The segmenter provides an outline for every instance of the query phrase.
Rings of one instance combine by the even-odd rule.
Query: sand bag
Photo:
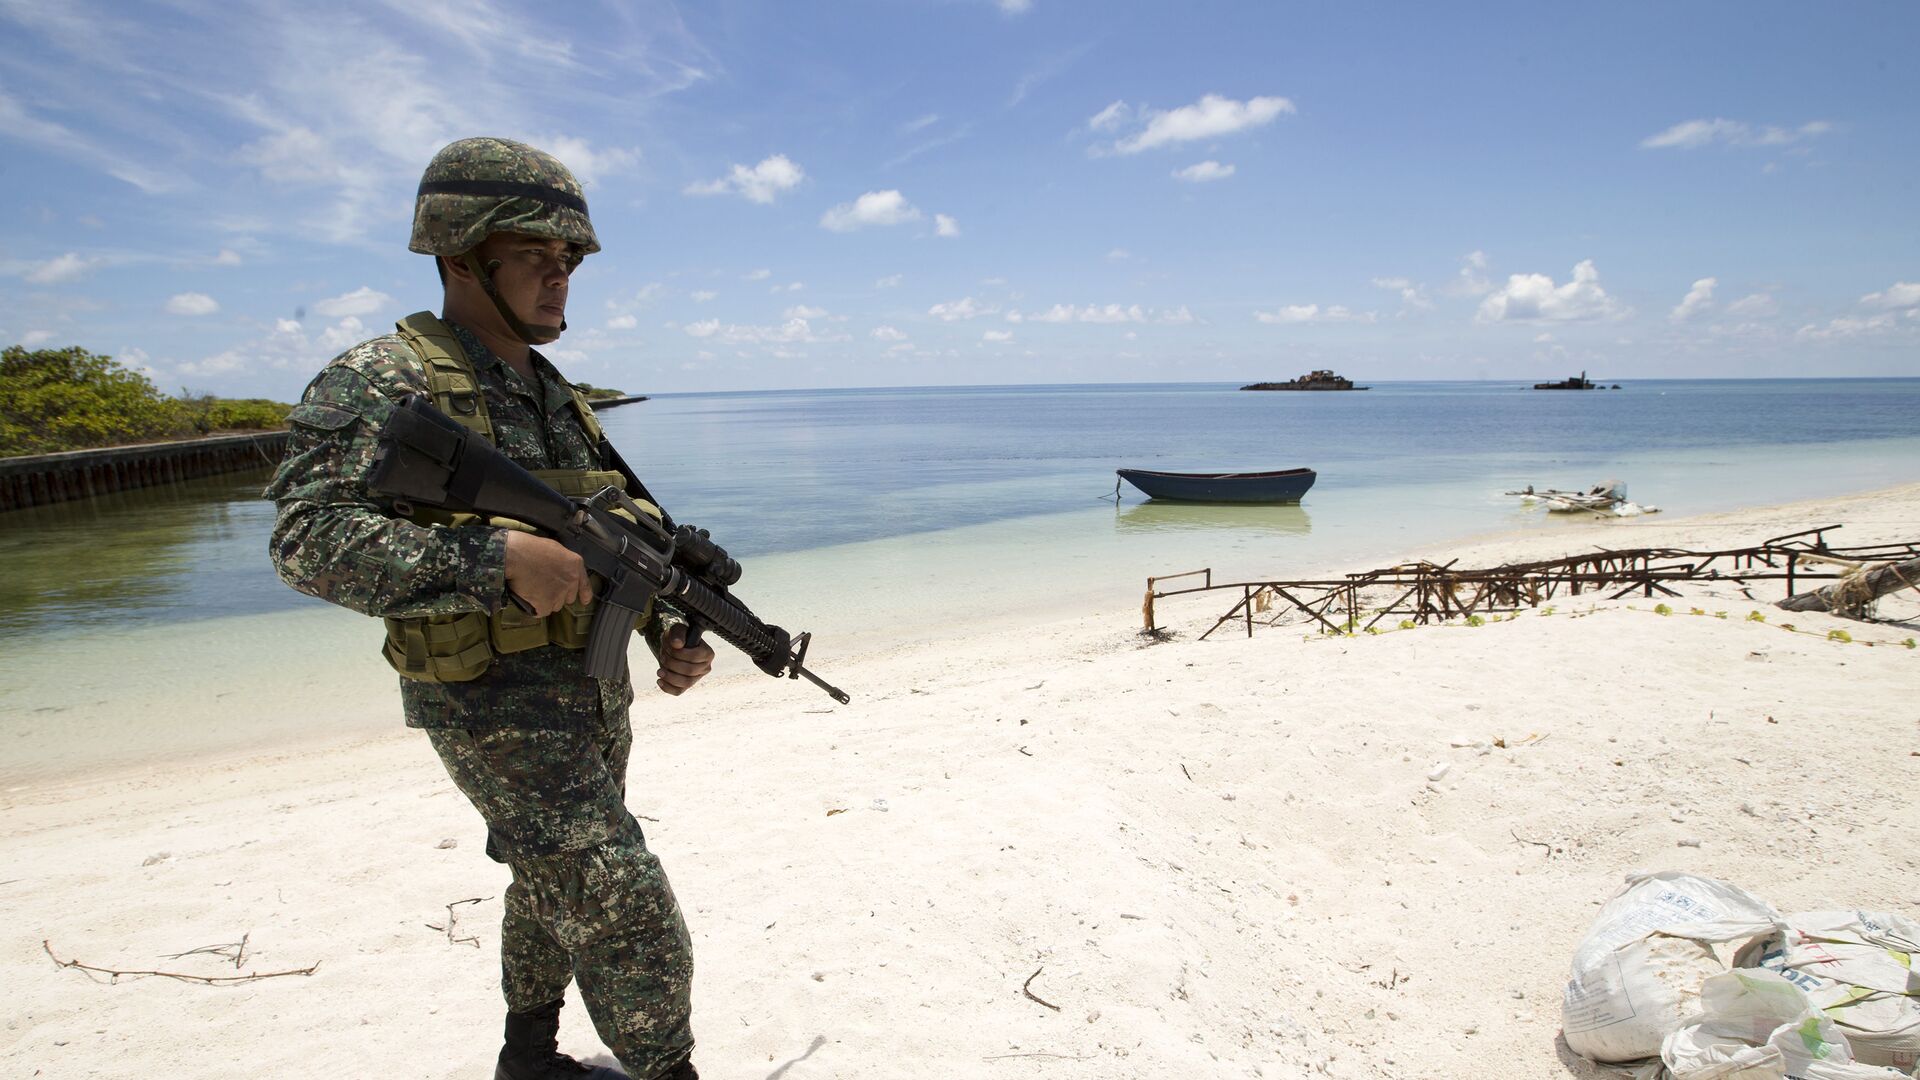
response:
[[[1706,979],[1700,991],[1701,1014],[1666,1037],[1660,1054],[1670,1080],[1906,1080],[1898,1070],[1856,1062],[1847,1040],[1835,1022],[1815,1007],[1804,992],[1777,973],[1755,969],[1738,969]]]
[[[1746,941],[1775,931],[1780,917],[1769,904],[1730,884],[1677,871],[1628,875],[1625,886],[1604,906],[1573,957],[1572,976],[1563,995],[1563,1032],[1570,1049],[1589,1059],[1613,1064],[1658,1057],[1664,1039],[1693,1014],[1702,981],[1729,968],[1715,943]]]
[[[1827,911],[1789,914],[1782,930],[1747,945],[1735,955],[1735,966],[1762,968],[1781,974],[1838,1024],[1852,1046],[1855,1060],[1913,1073],[1920,1058],[1920,937],[1920,925],[1898,914],[1850,911]]]

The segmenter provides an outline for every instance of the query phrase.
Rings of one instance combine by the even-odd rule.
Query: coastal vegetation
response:
[[[231,431],[279,430],[292,406],[263,399],[228,399],[184,390],[177,397],[164,394],[145,376],[110,358],[78,347],[31,350],[12,345],[0,352],[0,456],[19,456],[196,436]]]

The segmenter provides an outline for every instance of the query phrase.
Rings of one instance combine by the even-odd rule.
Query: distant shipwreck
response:
[[[1353,381],[1322,368],[1288,381],[1280,382],[1263,382],[1242,386],[1241,390],[1258,391],[1344,391],[1367,390],[1371,387],[1353,385]]]
[[[1583,370],[1578,376],[1559,381],[1534,384],[1533,389],[1538,390],[1593,390],[1606,388],[1587,379],[1586,374]],[[1613,384],[1610,389],[1622,389],[1618,384]]]

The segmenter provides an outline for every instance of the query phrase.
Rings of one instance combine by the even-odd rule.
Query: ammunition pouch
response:
[[[465,682],[481,677],[491,666],[495,657],[549,646],[581,650],[587,644],[597,604],[570,604],[544,617],[530,614],[507,602],[495,613],[475,611],[446,615],[385,619],[384,658],[405,679],[437,683]],[[423,362],[436,407],[491,442],[492,427],[474,369],[450,331],[429,313],[421,312],[399,323],[399,332]],[[609,485],[625,491],[625,476],[614,470],[535,470],[534,475],[565,496],[586,499]],[[519,521],[419,507],[409,520],[425,526],[452,528],[479,526],[534,531]],[[590,439],[598,439],[602,431],[581,393],[573,390],[575,410]],[[660,518],[657,506],[636,499],[641,511]],[[652,617],[650,607],[636,619],[636,629]],[[625,509],[612,506],[610,513],[630,517]]]

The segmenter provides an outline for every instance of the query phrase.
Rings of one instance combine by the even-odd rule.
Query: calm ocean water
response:
[[[1636,382],[1619,391],[1540,393],[1506,384],[1385,384],[1363,393],[1245,393],[1220,385],[1037,386],[669,395],[604,413],[607,430],[678,519],[710,528],[747,566],[738,593],[770,622],[817,633],[809,664],[835,680],[837,660],[874,647],[944,639],[958,629],[1018,632],[1049,618],[1112,611],[1116,636],[1130,633],[1145,577],[1212,567],[1218,581],[1311,576],[1377,567],[1414,553],[1440,555],[1454,538],[1519,529],[1550,531],[1570,523],[1500,494],[1529,484],[1565,488],[1626,480],[1635,500],[1675,513],[1699,513],[1868,490],[1920,479],[1920,379],[1764,382]],[[387,730],[398,724],[393,675],[379,660],[377,623],[292,592],[275,578],[264,555],[273,507],[258,498],[263,471],[0,516],[0,786],[110,767],[151,768],[208,754]],[[1111,502],[1117,466],[1188,470],[1270,469],[1306,465],[1319,470],[1318,483],[1299,506],[1225,507],[1150,503],[1129,488]],[[721,677],[759,678],[723,648]],[[795,683],[796,709],[825,703]],[[875,688],[847,684],[857,710]],[[1227,605],[1188,597],[1208,614]]]
[[[1070,560],[1078,549],[1132,543],[1146,554],[1169,532],[1204,563],[1210,535],[1226,547],[1248,535],[1288,539],[1322,557],[1538,522],[1497,493],[1528,484],[1568,488],[1624,479],[1635,499],[1683,514],[1874,487],[1920,478],[1920,379],[1889,380],[1641,381],[1617,391],[1537,392],[1504,383],[1388,383],[1357,393],[1251,393],[1216,384],[838,390],[667,395],[604,413],[610,435],[677,518],[705,526],[749,566],[749,594],[756,559],[985,527],[981,542],[1017,560]],[[264,471],[0,516],[0,643],[24,635],[62,635],[271,612],[314,605],[277,582],[264,555],[272,508],[257,497]],[[1150,504],[1126,487],[1117,506],[1095,500],[1113,492],[1116,466],[1198,471],[1300,467],[1318,469],[1318,483],[1299,508],[1224,508]],[[928,575],[944,571],[929,542]]]

